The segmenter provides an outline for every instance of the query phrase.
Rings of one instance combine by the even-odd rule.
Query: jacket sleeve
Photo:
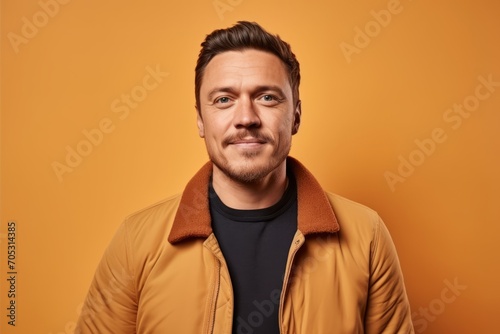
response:
[[[123,334],[136,333],[137,295],[135,281],[131,264],[132,263],[129,237],[127,233],[127,226],[124,222],[118,230],[104,254],[98,266],[79,317],[74,334],[92,334],[96,333],[103,334],[109,333],[114,334],[118,333]]]
[[[369,334],[372,333],[414,333],[409,303],[406,293],[403,277],[395,247],[388,230],[380,218],[374,229],[374,236],[371,247],[369,289],[366,314],[365,315],[365,332]]]

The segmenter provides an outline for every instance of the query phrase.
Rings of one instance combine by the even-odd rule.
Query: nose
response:
[[[236,128],[256,128],[260,127],[261,123],[256,107],[253,103],[252,99],[246,97],[242,97],[238,102],[234,110],[234,114],[233,123]]]

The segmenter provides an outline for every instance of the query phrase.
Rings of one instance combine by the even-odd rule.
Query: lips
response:
[[[252,146],[258,146],[264,144],[268,144],[268,143],[272,144],[273,142],[272,138],[270,138],[262,134],[248,133],[241,133],[234,135],[228,136],[223,142],[223,146],[226,147],[230,145],[235,145],[251,147]]]
[[[243,145],[260,144],[265,144],[266,142],[267,141],[255,138],[244,138],[246,139],[235,140],[230,142],[229,144],[238,145]]]

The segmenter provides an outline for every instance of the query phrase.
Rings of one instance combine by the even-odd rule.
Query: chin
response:
[[[275,157],[260,156],[259,154],[246,154],[243,158],[231,160],[236,162],[229,162],[226,160],[222,161],[218,159],[211,158],[211,161],[226,175],[231,179],[241,183],[252,183],[257,182],[263,179],[279,167],[286,158],[286,154],[282,159],[278,159]]]

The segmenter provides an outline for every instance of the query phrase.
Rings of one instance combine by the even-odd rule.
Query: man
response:
[[[288,44],[254,23],[240,22],[231,28],[213,31],[203,43],[196,67],[195,90],[199,135],[204,138],[210,161],[192,179],[182,193],[132,215],[122,224],[100,263],[78,322],[76,333],[288,333],[292,334],[349,333],[413,333],[410,311],[398,258],[392,241],[382,221],[374,211],[336,195],[325,193],[307,169],[296,160],[288,156],[292,137],[299,129],[301,114],[299,91],[300,76],[299,65]]]

